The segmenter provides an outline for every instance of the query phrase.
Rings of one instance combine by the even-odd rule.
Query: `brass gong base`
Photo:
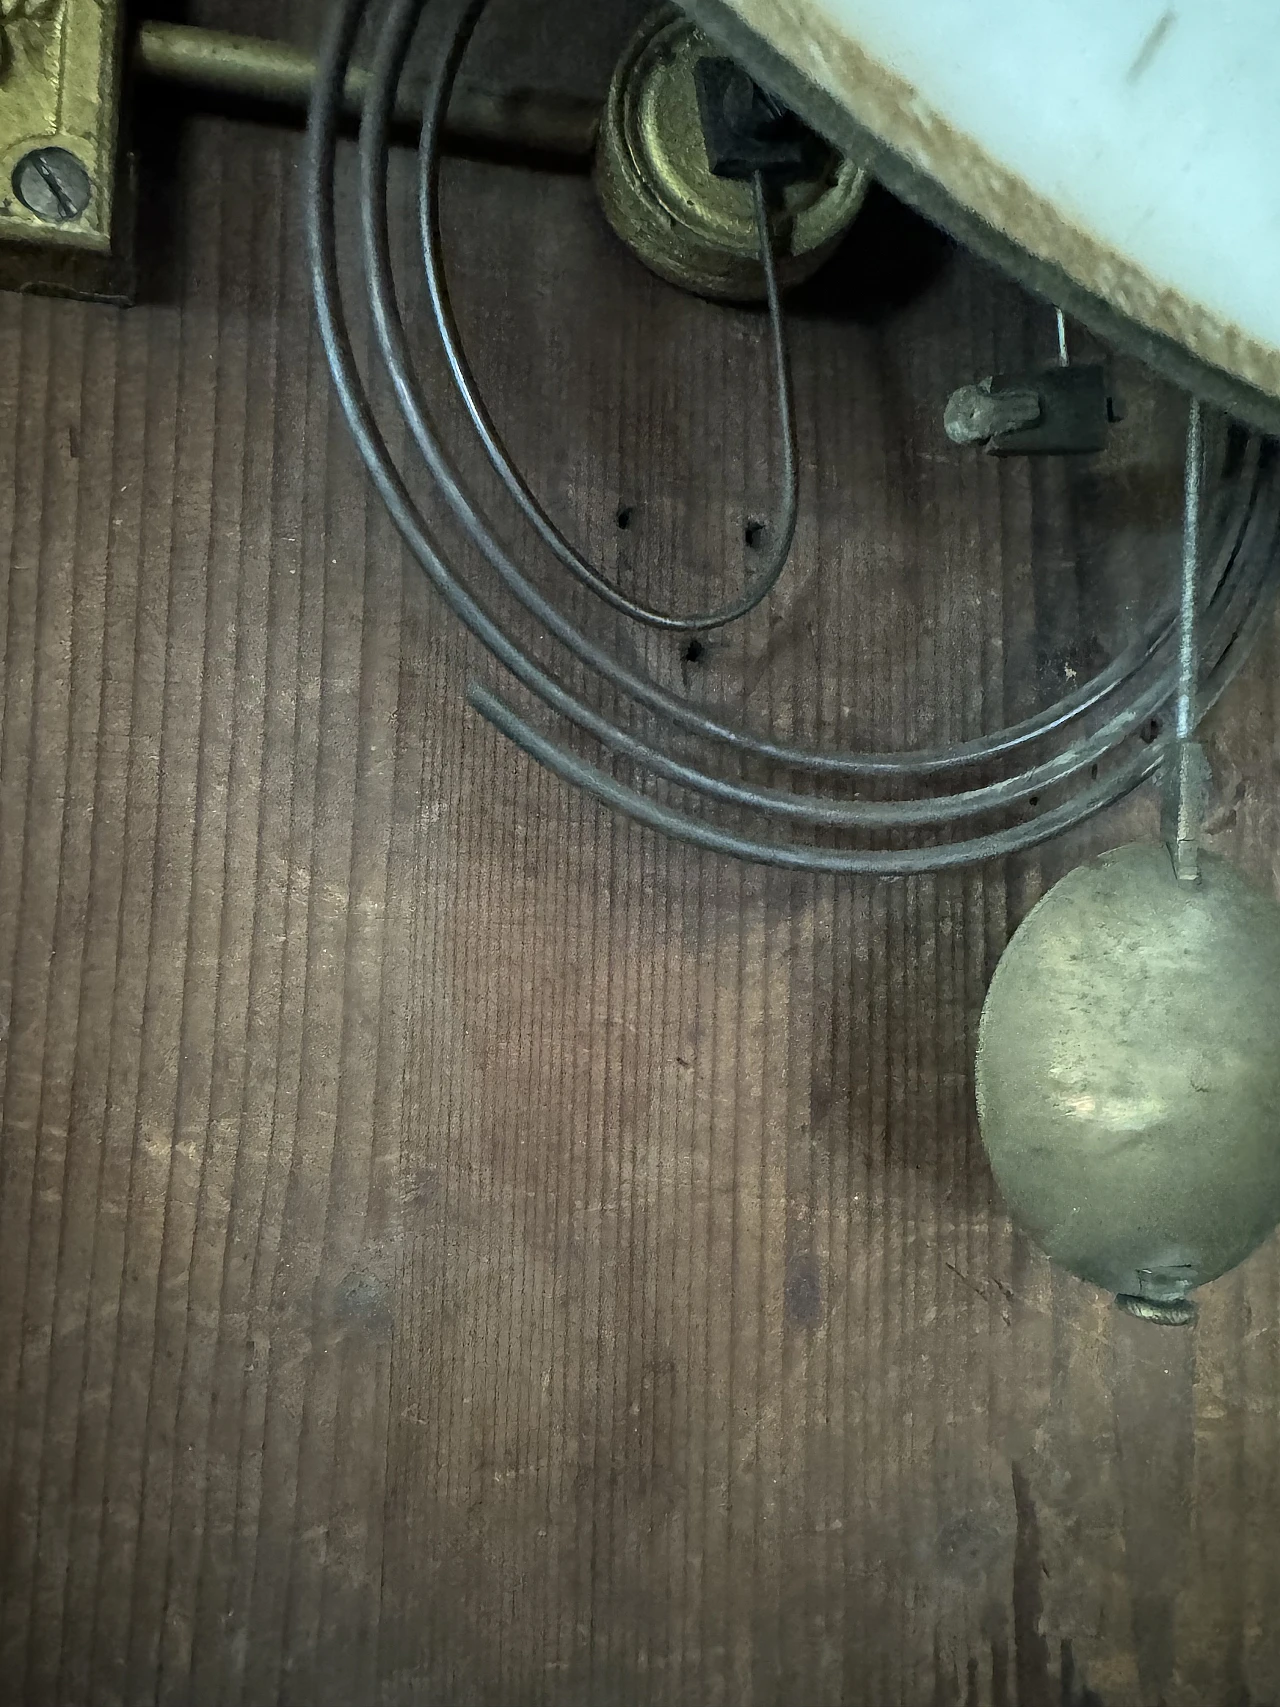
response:
[[[698,294],[730,301],[762,301],[766,295],[751,183],[715,175],[708,161],[694,72],[699,59],[721,53],[675,6],[654,12],[634,36],[616,69],[601,119],[594,178],[603,211],[616,234],[658,277]],[[772,232],[779,283],[785,288],[810,276],[831,252],[860,209],[869,183],[869,173],[824,144],[814,176],[776,188],[772,198]]]

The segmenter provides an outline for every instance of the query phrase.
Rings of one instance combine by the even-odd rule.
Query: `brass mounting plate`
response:
[[[112,256],[113,205],[116,197],[122,10],[115,0],[0,0],[0,240],[6,247],[0,278],[4,285],[98,294],[100,277]],[[44,213],[25,204],[19,191],[34,169],[27,157],[43,158],[44,150],[62,150],[87,174],[88,188],[83,207]]]

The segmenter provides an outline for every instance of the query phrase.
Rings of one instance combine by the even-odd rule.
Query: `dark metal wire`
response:
[[[905,876],[959,867],[1020,852],[1045,843],[1123,798],[1162,767],[1174,743],[1168,736],[1135,753],[1126,764],[1059,805],[1022,824],[968,840],[904,850],[825,850],[761,840],[736,834],[660,805],[550,741],[490,690],[474,682],[468,687],[468,702],[521,749],[561,777],[612,808],[653,829],[711,851],[778,867],[835,875]],[[1225,656],[1204,686],[1205,705],[1216,702],[1253,644],[1267,616],[1268,600],[1255,601],[1235,642],[1235,656]]]
[[[1170,738],[1151,741],[1099,776],[1099,768],[1167,709],[1176,696],[1175,610],[1166,610],[1098,676],[1040,713],[998,733],[948,747],[889,754],[808,751],[727,724],[628,665],[584,632],[524,574],[482,515],[435,426],[410,355],[391,270],[387,201],[389,132],[397,84],[425,0],[393,0],[379,34],[360,135],[360,226],[369,304],[379,352],[410,433],[450,512],[508,593],[568,652],[624,695],[678,727],[753,760],[829,778],[904,780],[948,773],[1002,759],[1052,735],[1076,737],[1063,750],[999,781],[917,799],[837,799],[723,777],[616,724],[541,666],[448,565],[377,424],[353,351],[337,281],[334,170],[341,89],[366,0],[340,0],[327,33],[310,114],[306,186],[309,259],[318,320],[335,387],[362,457],[410,549],[450,607],[535,697],[616,754],[675,785],[727,806],[831,832],[944,830],[974,816],[1028,809],[1088,769],[1089,784],[1000,830],[911,848],[839,848],[750,837],[660,803],[551,741],[488,689],[472,685],[470,702],[536,759],[614,807],[667,833],[728,854],[811,871],[900,874],[972,863],[1042,843],[1119,798],[1160,767]],[[1201,709],[1207,709],[1238,668],[1277,582],[1275,544],[1280,525],[1280,467],[1274,446],[1253,444],[1245,457],[1203,598]],[[451,87],[485,0],[471,0],[427,91],[420,148],[419,214],[434,323],[454,382],[493,468],[542,539],[577,578],[567,545],[526,488],[493,429],[460,346],[444,276],[438,217],[439,134]],[[791,441],[791,419],[774,279],[771,306],[784,441]],[[767,213],[757,184],[757,216],[767,234]],[[794,487],[794,453],[785,473]]]
[[[629,618],[664,632],[703,633],[730,625],[756,609],[774,589],[788,561],[794,539],[799,503],[799,480],[789,359],[765,188],[759,172],[753,175],[753,203],[766,289],[782,469],[782,500],[778,515],[764,533],[772,542],[765,565],[740,597],[712,611],[681,615],[664,612],[624,594],[573,547],[545,512],[512,461],[484,403],[462,348],[446,287],[435,208],[435,166],[444,111],[438,82],[430,95],[423,126],[434,138],[420,200],[428,288],[452,377],[491,464],[538,536],[570,573],[612,609]]]
[[[517,599],[583,662],[622,692],[701,738],[723,743],[737,752],[775,765],[852,778],[905,778],[945,772],[1016,751],[1069,725],[1127,682],[1173,630],[1178,612],[1174,605],[1108,669],[1049,708],[1001,732],[943,748],[887,753],[815,752],[778,743],[725,723],[631,670],[579,631],[529,583],[497,544],[441,451],[402,334],[393,347],[384,342],[382,351],[419,448],[459,520]],[[444,275],[438,213],[440,139],[448,104],[464,52],[487,0],[470,0],[436,72],[427,78],[420,156],[419,208],[425,271],[442,349],[462,397],[475,390],[460,344]],[[399,18],[388,16],[383,41],[391,49],[382,73],[395,87],[422,0],[410,0],[397,10],[407,16],[406,34]],[[386,149],[365,188],[366,213],[381,181],[385,195]],[[380,283],[370,272],[378,324]],[[388,305],[394,325],[399,323],[394,299]],[[495,463],[495,470],[506,484],[510,476]],[[372,132],[375,113],[368,112],[365,123]],[[377,214],[385,226],[384,205]]]
[[[512,460],[489,413],[462,347],[445,277],[437,212],[438,161],[447,119],[447,107],[470,39],[488,0],[470,0],[448,43],[437,74],[427,83],[421,136],[419,214],[428,291],[451,376],[489,461],[532,529],[566,569],[618,613],[660,630],[688,633],[714,630],[741,619],[761,604],[777,583],[789,558],[797,520],[799,486],[790,367],[765,185],[759,171],[752,175],[753,208],[767,301],[782,469],[783,498],[778,516],[765,535],[773,540],[764,568],[740,597],[713,611],[682,616],[661,612],[623,594],[573,547],[544,510]],[[383,34],[388,55],[384,70],[394,96],[415,23],[426,0],[417,0],[417,5],[400,7]]]

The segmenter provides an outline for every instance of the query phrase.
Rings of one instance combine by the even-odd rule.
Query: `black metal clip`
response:
[[[832,153],[829,146],[774,96],[759,86],[741,66],[727,57],[705,56],[696,61],[694,71],[699,111],[710,169],[715,176],[735,180],[750,180],[757,172],[774,185],[816,180],[825,172]]]
[[[1099,364],[1073,364],[1054,367],[1032,375],[994,376],[958,389],[949,397],[944,416],[945,431],[955,444],[983,443],[992,455],[1086,454],[1104,449],[1109,426],[1122,418],[1114,400],[1108,392],[1105,368]]]

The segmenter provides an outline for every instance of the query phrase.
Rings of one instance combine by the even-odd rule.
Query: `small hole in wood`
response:
[[[1160,733],[1161,725],[1159,718],[1152,716],[1142,727],[1140,731],[1140,737],[1144,743],[1149,744],[1153,743]]]
[[[1039,798],[1038,794],[1032,794],[1028,800],[1028,806],[1033,809],[1037,808],[1039,804]]]
[[[757,549],[762,544],[767,528],[764,522],[756,520],[748,520],[744,530],[744,537],[746,545],[749,549]]]
[[[682,650],[683,661],[690,664],[696,664],[703,658],[705,651],[704,643],[696,637],[692,637],[687,643]]]
[[[621,530],[626,530],[630,527],[633,515],[633,509],[629,506],[621,506],[616,513],[616,525]]]

